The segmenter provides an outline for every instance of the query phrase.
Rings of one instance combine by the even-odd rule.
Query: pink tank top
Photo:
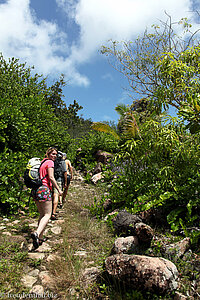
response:
[[[54,162],[52,160],[45,158],[41,161],[43,162],[45,159],[45,162],[41,165],[40,170],[40,178],[41,178],[45,177],[44,178],[42,181],[43,185],[49,187],[51,191],[52,189],[52,184],[49,178],[48,173],[48,168],[54,168]]]

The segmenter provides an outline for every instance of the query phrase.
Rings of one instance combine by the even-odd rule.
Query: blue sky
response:
[[[12,57],[18,58],[29,66],[35,65],[35,71],[48,77],[51,83],[58,78],[63,72],[68,85],[64,88],[65,101],[68,106],[75,99],[84,109],[80,111],[84,118],[90,118],[94,121],[117,121],[118,116],[115,110],[116,105],[120,103],[131,104],[132,101],[123,88],[128,86],[126,79],[109,65],[106,58],[99,52],[101,45],[106,45],[109,39],[124,40],[132,40],[153,24],[157,24],[161,20],[166,20],[165,11],[177,21],[184,17],[192,18],[191,10],[200,10],[199,0],[84,0],[0,0],[0,50],[5,58]]]

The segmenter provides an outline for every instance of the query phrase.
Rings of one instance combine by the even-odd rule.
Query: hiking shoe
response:
[[[57,220],[57,218],[55,214],[52,214],[51,216],[51,220]]]
[[[37,233],[35,232],[36,233],[31,233],[31,237],[33,241],[33,245],[36,250],[39,246],[39,238]]]

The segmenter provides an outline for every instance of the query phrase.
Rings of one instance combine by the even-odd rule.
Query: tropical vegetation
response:
[[[179,38],[175,33],[170,17],[169,24],[164,22],[163,27],[154,26],[154,33],[145,32],[143,37],[138,38],[135,43],[111,41],[111,47],[102,46],[102,53],[107,55],[115,67],[129,79],[130,90],[142,96],[135,99],[130,107],[118,106],[115,110],[121,114],[116,133],[108,126],[99,122],[92,125],[93,129],[111,134],[119,141],[115,161],[119,171],[110,188],[108,197],[112,200],[112,210],[119,208],[124,208],[133,213],[158,209],[164,212],[172,231],[184,231],[187,236],[191,236],[192,242],[197,243],[200,235],[199,230],[199,214],[200,210],[199,193],[199,176],[200,157],[199,147],[200,113],[199,73],[200,69],[199,60],[200,51],[197,37],[195,45],[194,33],[190,32],[190,26],[184,19],[180,24],[184,24],[186,39]],[[166,115],[170,106],[176,108],[177,118]],[[102,214],[103,210],[95,204],[96,211]],[[104,199],[98,206],[103,205]]]
[[[0,207],[3,212],[17,212],[18,208],[23,207],[27,204],[27,192],[23,191],[23,173],[28,160],[32,157],[43,157],[46,151],[49,146],[56,146],[68,153],[72,141],[71,134],[73,137],[81,133],[82,127],[84,132],[89,131],[90,120],[84,120],[76,114],[82,107],[75,101],[67,107],[62,98],[62,88],[64,84],[64,80],[62,74],[59,80],[49,87],[47,80],[40,75],[33,73],[33,69],[26,67],[26,64],[21,64],[18,59],[12,58],[6,61],[1,53],[0,60],[0,103],[1,105],[0,118]],[[78,127],[75,132],[74,126]]]
[[[0,123],[0,208],[2,213],[17,213],[18,209],[27,206],[29,191],[24,190],[23,179],[23,174],[28,159],[34,156],[43,157],[47,148],[53,145],[66,152],[75,167],[85,172],[88,181],[88,174],[95,166],[94,154],[99,149],[113,153],[113,161],[103,169],[105,182],[109,184],[109,197],[112,202],[112,211],[116,208],[124,208],[133,213],[158,209],[164,211],[168,224],[173,231],[184,231],[186,235],[190,235],[194,244],[199,240],[199,214],[200,210],[199,197],[199,167],[200,163],[199,148],[200,114],[200,92],[199,79],[200,65],[199,61],[200,53],[198,34],[191,31],[191,27],[185,19],[175,25],[168,16],[167,22],[161,22],[160,26],[154,26],[150,32],[145,31],[144,35],[133,41],[123,42],[111,41],[111,46],[102,46],[102,54],[107,55],[114,67],[127,77],[134,102],[129,106],[118,104],[116,110],[120,116],[118,124],[111,124],[99,122],[93,124],[91,120],[85,120],[77,114],[82,108],[76,100],[67,106],[63,98],[62,90],[65,84],[63,75],[49,87],[48,80],[14,58],[7,60],[0,56],[0,100],[1,106]],[[91,211],[100,216],[104,215],[103,204],[107,198],[103,197],[100,202],[91,207]],[[175,26],[183,26],[183,37],[176,34]],[[176,117],[171,116],[166,113],[170,107],[176,108]]]

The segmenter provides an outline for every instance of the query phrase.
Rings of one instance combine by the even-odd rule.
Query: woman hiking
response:
[[[42,186],[39,187],[36,192],[35,195],[34,199],[39,213],[39,217],[37,230],[33,233],[32,232],[31,237],[33,241],[33,245],[36,250],[44,241],[43,236],[43,235],[45,228],[51,217],[52,209],[52,186],[56,188],[57,189],[60,196],[62,196],[62,192],[57,183],[54,177],[54,162],[57,156],[58,152],[56,148],[52,147],[50,147],[47,151],[45,157],[42,161],[41,163],[42,163],[39,171],[40,173],[40,178],[42,178]]]

